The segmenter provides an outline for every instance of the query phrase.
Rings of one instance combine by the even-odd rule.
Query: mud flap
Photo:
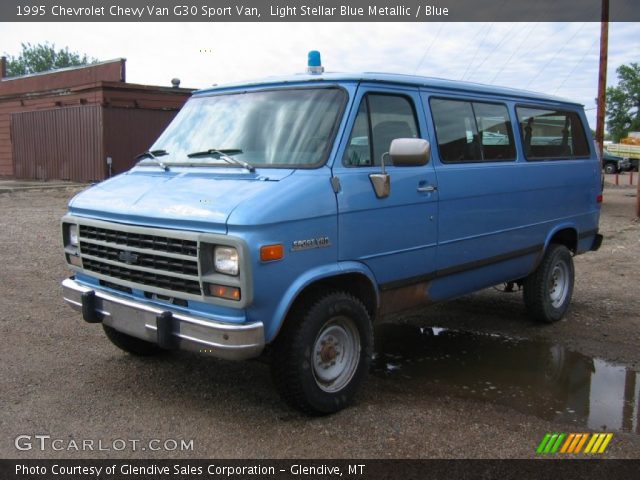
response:
[[[596,251],[601,247],[603,240],[603,235],[601,234],[596,234],[591,247],[591,251]]]

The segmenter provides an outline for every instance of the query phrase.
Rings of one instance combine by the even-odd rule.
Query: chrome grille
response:
[[[145,286],[176,292],[198,295],[202,294],[199,278],[198,259],[198,241],[141,233],[136,233],[85,225],[79,225],[80,252],[85,270],[103,275],[108,277],[138,284],[143,291]]]
[[[84,225],[80,225],[80,237],[118,244],[124,246],[147,249],[171,253],[176,253],[196,257],[197,255],[197,242],[192,240],[188,240],[152,235],[127,232]]]

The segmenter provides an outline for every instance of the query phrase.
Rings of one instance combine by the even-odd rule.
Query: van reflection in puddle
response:
[[[623,366],[568,350],[560,345],[534,341],[509,338],[497,335],[456,331],[432,327],[419,327],[403,324],[380,324],[376,330],[376,351],[372,368],[373,374],[387,380],[390,387],[423,394],[448,395],[488,401],[551,421],[568,422],[593,430],[608,430],[640,433],[640,374]]]

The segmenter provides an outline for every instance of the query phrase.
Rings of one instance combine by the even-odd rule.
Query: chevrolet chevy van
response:
[[[226,359],[269,358],[276,387],[290,405],[309,414],[333,413],[349,404],[368,372],[373,346],[373,323],[385,314],[449,299],[501,283],[520,286],[532,319],[546,323],[558,321],[568,310],[574,285],[573,256],[598,248],[603,238],[598,232],[601,195],[600,165],[581,105],[546,95],[503,88],[413,76],[370,73],[356,75],[324,73],[317,52],[311,52],[308,74],[209,89],[195,93],[170,125],[130,171],[88,188],[70,201],[68,213],[62,220],[64,252],[73,276],[63,281],[64,299],[91,323],[101,323],[108,338],[118,347],[133,354],[152,355],[167,349],[185,349]]]

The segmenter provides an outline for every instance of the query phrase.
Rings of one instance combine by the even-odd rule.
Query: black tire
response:
[[[359,387],[368,374],[373,348],[373,334],[370,316],[362,303],[355,297],[345,292],[333,292],[317,297],[314,301],[292,311],[274,345],[271,367],[274,383],[282,398],[292,407],[309,415],[325,415],[339,411],[351,403]]]
[[[156,344],[142,340],[118,331],[104,324],[102,326],[107,337],[113,344],[122,350],[131,354],[139,356],[151,356],[159,354],[165,351]]]
[[[615,165],[609,163],[605,165],[604,169],[605,173],[609,174],[613,174],[617,172],[617,169]]]
[[[531,318],[537,321],[545,323],[552,323],[560,320],[565,314],[569,307],[573,290],[575,274],[572,255],[568,248],[563,245],[551,244],[548,248],[539,266],[524,281],[523,285],[524,301]]]

